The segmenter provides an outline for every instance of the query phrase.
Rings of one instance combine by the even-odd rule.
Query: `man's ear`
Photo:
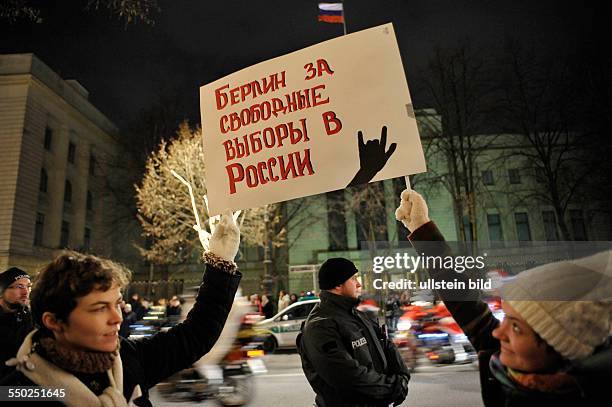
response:
[[[42,318],[42,322],[45,327],[55,333],[61,333],[64,329],[64,323],[58,320],[53,313],[47,311],[43,313]]]

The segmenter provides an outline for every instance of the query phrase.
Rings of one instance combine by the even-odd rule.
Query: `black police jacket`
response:
[[[355,309],[358,300],[324,291],[321,294],[321,301],[310,313],[297,340],[297,344],[305,375],[316,394],[316,405],[323,407],[360,406],[387,406],[392,403],[400,403],[406,398],[408,381],[410,376],[406,367],[393,343],[384,338],[378,325],[365,314]]]
[[[33,330],[33,324],[29,308],[25,307],[15,312],[6,312],[0,308],[0,378],[6,376],[15,369],[5,365],[5,361],[15,356],[19,347],[29,332]]]

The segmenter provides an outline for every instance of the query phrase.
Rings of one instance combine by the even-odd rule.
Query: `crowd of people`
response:
[[[130,326],[136,324],[139,320],[140,322],[153,306],[164,311],[161,317],[171,322],[170,325],[179,322],[182,312],[182,305],[183,301],[179,296],[175,295],[168,299],[164,298],[160,298],[155,301],[145,298],[140,297],[139,293],[134,293],[127,302],[123,300],[120,304],[123,319],[120,327],[119,334],[121,337],[128,338],[131,331]]]
[[[204,250],[205,269],[195,303],[183,321],[166,332],[140,340],[124,339],[125,327],[143,317],[151,303],[135,294],[126,303],[122,296],[132,273],[111,260],[66,250],[41,269],[34,279],[21,268],[13,267],[0,274],[0,386],[37,386],[70,388],[68,395],[60,401],[69,406],[96,405],[107,406],[150,405],[148,390],[164,378],[194,363],[213,347],[225,325],[241,276],[234,261],[238,249],[240,232],[231,213],[224,214]],[[612,351],[611,250],[576,260],[551,263],[527,270],[502,287],[503,322],[497,319],[475,289],[463,290],[460,301],[452,290],[437,290],[438,295],[478,352],[482,397],[486,406],[561,406],[594,405],[605,398],[606,384],[612,380]],[[362,288],[357,267],[349,259],[333,258],[324,262],[318,274],[321,301],[315,305],[303,326],[296,342],[306,377],[316,394],[315,406],[385,406],[402,404],[408,393],[410,374],[396,348],[376,319],[359,309]],[[453,254],[433,221],[429,219],[426,201],[415,191],[405,190],[395,216],[410,230],[409,240],[419,253],[447,257]],[[313,291],[294,294],[281,290],[277,297],[255,294],[249,297],[258,312],[269,318],[301,299],[317,298]],[[169,317],[182,314],[179,296],[156,301]],[[430,276],[439,280],[468,278],[440,265],[427,270]],[[395,324],[401,297],[388,297],[382,311]]]
[[[255,293],[250,296],[249,300],[254,307],[256,311],[262,315],[267,319],[272,317],[296,302],[308,299],[318,298],[316,294],[312,291],[302,291],[298,294],[294,293],[290,293],[284,290],[280,290],[276,299],[271,295]]]

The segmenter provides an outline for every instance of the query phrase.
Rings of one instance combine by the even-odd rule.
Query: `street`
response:
[[[401,406],[412,407],[452,406],[457,407],[473,407],[482,405],[480,393],[478,372],[474,364],[463,365],[437,366],[428,365],[425,361],[412,376],[408,398]],[[311,407],[314,399],[314,393],[302,373],[299,354],[289,351],[264,357],[268,373],[255,376],[255,395],[249,407],[272,406]],[[212,406],[216,405],[214,401],[186,403],[167,402],[162,400],[156,390],[152,388],[151,395],[151,400],[154,406],[172,407],[181,406]]]

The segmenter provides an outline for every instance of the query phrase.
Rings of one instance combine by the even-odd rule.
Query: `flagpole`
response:
[[[342,17],[343,27],[343,35],[347,35],[346,21],[345,6],[345,1],[342,1],[342,13],[343,19]]]

